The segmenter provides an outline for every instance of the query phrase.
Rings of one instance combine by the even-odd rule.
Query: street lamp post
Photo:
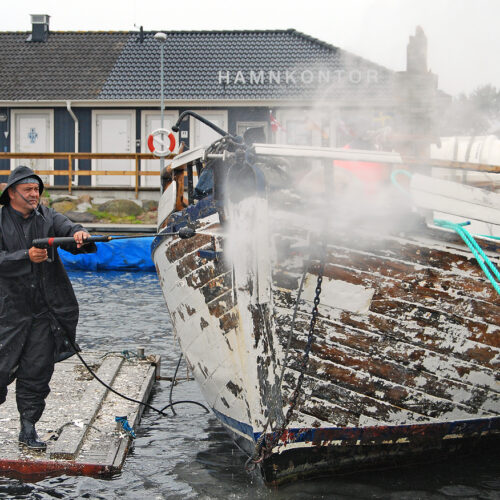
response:
[[[160,92],[161,96],[160,97],[161,102],[160,105],[161,119],[161,123],[160,128],[163,129],[164,127],[164,48],[166,40],[166,34],[162,32],[159,32],[154,35],[154,38],[160,42],[160,83],[161,87]],[[160,158],[160,171],[162,171],[164,167],[164,158],[162,155]],[[163,141],[164,139],[163,134],[160,136]]]

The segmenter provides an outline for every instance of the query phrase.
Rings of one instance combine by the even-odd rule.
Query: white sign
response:
[[[321,85],[338,83],[361,84],[378,83],[378,71],[374,69],[364,70],[352,69],[354,70],[314,70],[306,69],[304,70],[251,70],[247,71],[241,70],[237,71],[221,70],[218,71],[218,83],[221,85],[240,84],[261,85],[265,84],[308,85]]]

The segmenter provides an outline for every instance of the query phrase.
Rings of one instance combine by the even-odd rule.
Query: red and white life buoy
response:
[[[168,129],[164,129],[160,128],[152,132],[148,137],[148,141],[147,141],[149,150],[156,156],[165,156],[173,152],[176,142],[175,137],[172,131]],[[167,141],[163,138],[168,138],[168,147],[167,145]],[[160,146],[161,147],[155,147],[155,143]]]

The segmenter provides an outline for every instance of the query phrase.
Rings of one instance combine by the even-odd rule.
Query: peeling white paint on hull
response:
[[[370,224],[355,231],[329,225],[322,229],[314,219],[308,228],[304,212],[291,219],[282,206],[289,202],[285,192],[277,210],[266,197],[246,195],[224,207],[223,218],[214,213],[198,218],[186,209],[170,222],[170,229],[186,223],[196,225],[197,233],[192,239],[160,238],[153,255],[177,338],[205,398],[223,424],[246,442],[250,452],[263,433],[270,448],[260,465],[267,481],[277,483],[289,477],[382,462],[418,454],[446,452],[448,442],[477,445],[479,438],[491,439],[500,433],[500,303],[498,296],[459,240],[442,239],[433,232],[404,226],[404,231],[370,231]],[[309,333],[320,268],[323,274],[317,316],[312,338]],[[287,422],[287,413],[303,371],[303,384]],[[500,247],[490,242],[489,252],[493,260],[499,261]]]

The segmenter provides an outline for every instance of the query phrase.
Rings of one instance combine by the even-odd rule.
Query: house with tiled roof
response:
[[[48,16],[32,16],[32,32],[0,32],[0,152],[147,152],[147,137],[160,123],[161,80],[160,76],[161,56],[163,52],[164,79],[165,125],[170,128],[183,110],[192,109],[231,133],[241,134],[250,127],[261,127],[268,141],[341,147],[353,137],[361,137],[369,128],[385,126],[400,108],[397,73],[384,67],[294,30],[246,31],[166,31],[163,42],[154,37],[156,32],[50,32]],[[189,120],[182,123],[177,139],[190,149],[215,139],[213,130],[198,122]],[[96,169],[134,170],[130,160],[78,160],[77,170]],[[114,176],[78,176],[80,186],[131,186],[131,178]],[[67,169],[62,160],[36,160],[33,167]],[[157,187],[158,178],[142,177],[141,187]],[[156,160],[143,160],[140,169],[159,170]],[[0,160],[0,170],[14,165],[14,160]],[[64,178],[54,176],[54,184],[67,183]]]

